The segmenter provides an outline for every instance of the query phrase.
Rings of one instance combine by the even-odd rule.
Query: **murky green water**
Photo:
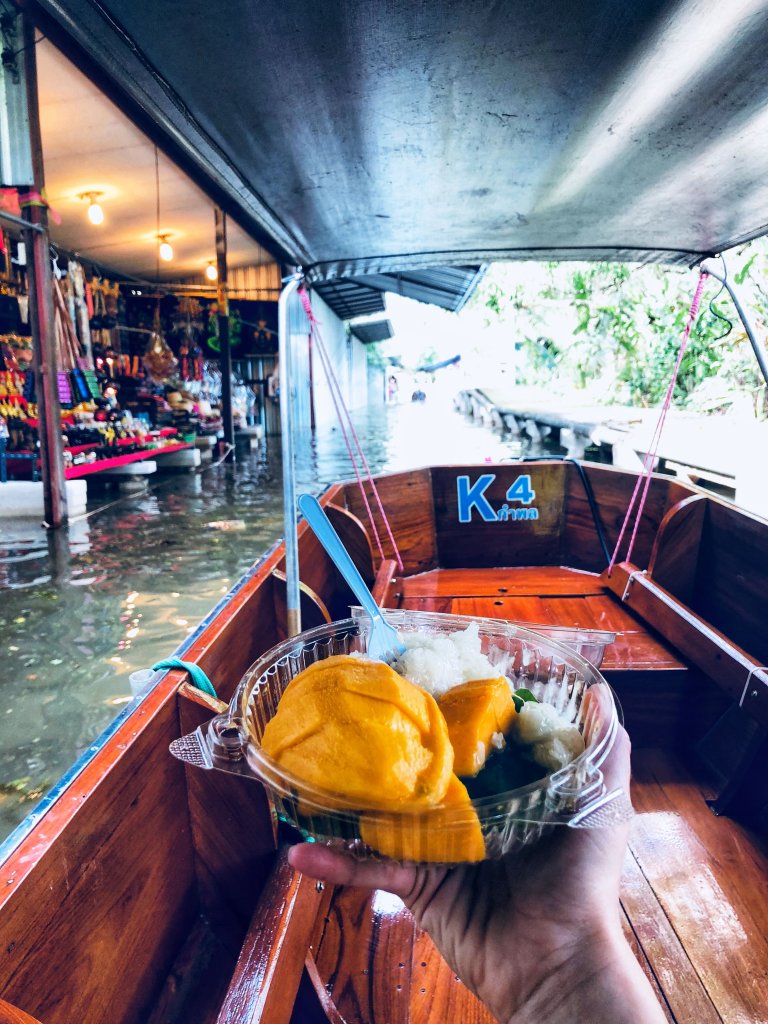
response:
[[[128,674],[170,655],[261,553],[282,534],[282,475],[279,439],[271,438],[260,450],[239,455],[238,464],[219,464],[195,473],[157,474],[147,495],[120,498],[115,492],[93,499],[87,516],[52,538],[34,521],[0,521],[0,838],[7,835],[130,699]],[[506,459],[523,454],[520,441],[503,440],[446,407],[425,403],[374,408],[354,417],[371,471],[408,469],[428,464]],[[339,429],[329,428],[296,440],[298,489],[320,493],[329,482],[354,476]],[[233,519],[243,522],[240,528],[224,529],[216,525]]]

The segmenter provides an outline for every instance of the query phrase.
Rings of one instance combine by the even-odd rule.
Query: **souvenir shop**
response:
[[[218,302],[211,295],[195,294],[193,286],[173,290],[107,279],[97,267],[51,249],[54,322],[65,479],[72,479],[199,444],[199,438],[216,439],[222,434],[222,380],[218,361],[220,322]],[[39,479],[40,469],[38,425],[24,243],[4,233],[0,269],[0,472],[7,479]],[[257,360],[260,367],[274,365],[277,346],[276,302],[231,301],[228,321],[230,345],[243,356],[236,364],[231,403],[236,428],[263,422],[269,380],[248,378],[247,372]]]

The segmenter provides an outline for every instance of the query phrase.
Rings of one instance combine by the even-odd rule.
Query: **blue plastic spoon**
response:
[[[298,507],[322,545],[348,584],[363,608],[371,620],[371,628],[368,640],[367,654],[372,658],[390,663],[404,653],[405,647],[399,639],[395,628],[386,622],[370,591],[317,499],[310,494],[303,494],[298,497]]]

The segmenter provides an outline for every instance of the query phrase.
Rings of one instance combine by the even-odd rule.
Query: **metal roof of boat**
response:
[[[303,265],[310,282],[356,278],[363,288],[383,274],[421,272],[445,265],[475,268],[493,259],[577,258],[658,261],[686,265],[765,232],[768,219],[768,7],[763,0],[651,0],[630,5],[624,0],[470,2],[463,0],[316,3],[305,0],[232,0],[224,6],[193,0],[39,0],[38,8],[52,17],[53,40],[81,62],[247,230],[283,262]]]

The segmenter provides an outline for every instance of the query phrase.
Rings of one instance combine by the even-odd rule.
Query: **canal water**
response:
[[[282,470],[279,438],[269,438],[258,450],[238,455],[237,464],[217,463],[194,473],[158,474],[145,494],[121,497],[114,491],[89,500],[88,513],[52,538],[34,520],[0,520],[0,840],[11,831],[131,699],[128,675],[170,655],[245,571],[282,533]],[[356,429],[372,472],[397,471],[431,464],[505,460],[542,452],[542,445],[502,438],[454,411],[451,406],[428,402],[374,407],[354,415]],[[339,428],[328,426],[295,441],[298,489],[319,493],[331,482],[355,476]]]

